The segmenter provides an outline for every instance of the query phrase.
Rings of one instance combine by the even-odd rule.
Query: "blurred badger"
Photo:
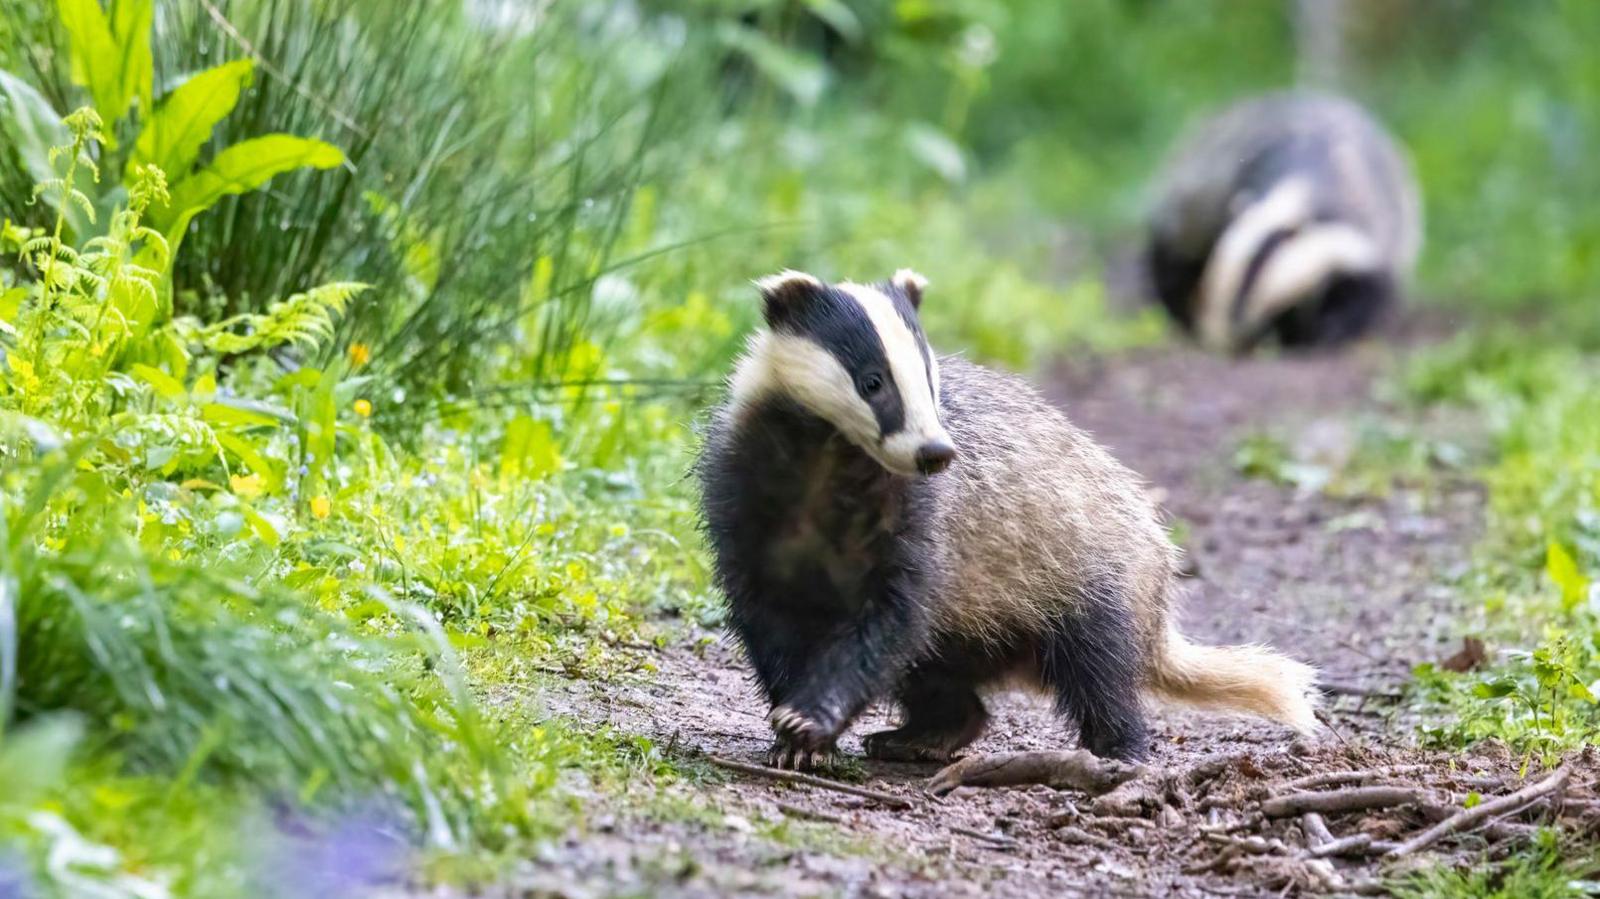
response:
[[[810,767],[827,758],[850,723],[872,702],[893,697],[905,713],[901,727],[866,737],[868,756],[896,759],[945,760],[981,734],[988,716],[979,691],[1001,684],[1046,690],[1094,754],[1139,759],[1149,751],[1141,694],[1149,693],[1198,706],[1256,713],[1305,731],[1314,728],[1311,669],[1260,647],[1208,647],[1190,643],[1175,629],[1171,612],[1178,557],[1141,482],[1022,381],[954,358],[935,358],[918,323],[925,280],[904,269],[885,282],[828,284],[810,275],[789,271],[758,281],[767,329],[755,333],[731,380],[729,398],[714,414],[697,467],[703,495],[703,520],[732,623],[767,700],[776,740],[770,760],[781,766]]]
[[[1336,344],[1364,334],[1399,298],[1411,273],[1421,240],[1418,192],[1407,163],[1384,129],[1353,102],[1330,96],[1284,92],[1241,102],[1205,123],[1183,143],[1162,177],[1149,226],[1148,266],[1158,297],[1175,319],[1209,349],[1242,352],[1272,334],[1286,347]]]

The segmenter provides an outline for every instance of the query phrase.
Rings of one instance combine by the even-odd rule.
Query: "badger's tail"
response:
[[[1317,729],[1313,698],[1316,670],[1261,646],[1208,646],[1191,643],[1174,627],[1168,626],[1164,645],[1158,650],[1150,676],[1149,688],[1159,697],[1202,708],[1251,712],[1283,723],[1305,734]]]

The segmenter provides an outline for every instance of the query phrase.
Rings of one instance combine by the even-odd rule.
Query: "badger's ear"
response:
[[[907,298],[913,308],[920,309],[923,293],[928,283],[926,278],[912,269],[904,268],[895,272],[890,280],[891,284],[902,292]]]
[[[754,282],[763,300],[763,314],[768,327],[776,327],[790,317],[801,304],[813,298],[825,288],[822,281],[807,273],[791,270],[785,270],[759,279]]]

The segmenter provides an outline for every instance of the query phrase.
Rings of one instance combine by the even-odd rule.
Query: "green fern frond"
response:
[[[53,255],[56,259],[75,263],[79,256],[75,249],[64,244],[58,245],[54,238],[47,235],[30,238],[23,244],[22,253],[29,256],[43,255],[48,256]]]
[[[97,251],[109,255],[120,255],[126,248],[126,244],[115,236],[109,235],[93,238],[83,244],[83,250],[88,251]]]
[[[60,178],[52,178],[39,181],[33,187],[31,193],[30,204],[35,203],[47,192],[54,191],[59,194],[65,192],[67,188],[65,180]]]
[[[140,226],[133,229],[130,235],[131,240],[140,242],[151,251],[151,258],[156,267],[164,271],[168,266],[171,260],[171,252],[169,242],[157,231],[147,227]]]
[[[66,196],[69,201],[75,204],[83,211],[88,222],[95,223],[96,219],[96,212],[92,201],[82,192],[76,189],[71,189]]]
[[[201,329],[180,328],[180,334],[186,330],[190,339],[217,353],[234,354],[288,344],[314,350],[335,333],[335,317],[344,313],[355,296],[367,289],[369,285],[353,282],[333,282],[294,295],[269,307],[266,313],[238,315]]]

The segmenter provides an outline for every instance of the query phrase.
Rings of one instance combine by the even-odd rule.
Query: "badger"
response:
[[[1176,322],[1208,349],[1242,353],[1271,335],[1289,348],[1337,345],[1366,333],[1396,304],[1408,281],[1422,240],[1418,191],[1406,159],[1383,128],[1352,101],[1328,95],[1288,92],[1242,101],[1201,125],[1179,148],[1159,181],[1148,225],[1147,266],[1156,295]]]
[[[1171,621],[1178,555],[1143,484],[1024,381],[954,357],[936,358],[918,321],[926,280],[904,269],[880,284],[829,283],[790,270],[757,281],[766,326],[753,334],[729,381],[726,400],[712,412],[695,468],[701,488],[703,525],[731,626],[767,702],[776,739],[768,760],[779,767],[811,768],[831,760],[839,737],[871,703],[892,699],[903,712],[903,724],[864,739],[868,757],[906,761],[945,761],[980,735],[989,719],[982,696],[996,687],[1020,686],[1046,692],[1092,753],[1122,760],[1142,760],[1151,748],[1142,699],[1147,693],[1200,707],[1255,713],[1302,731],[1313,730],[1312,669],[1259,646],[1209,647],[1186,641]]]

